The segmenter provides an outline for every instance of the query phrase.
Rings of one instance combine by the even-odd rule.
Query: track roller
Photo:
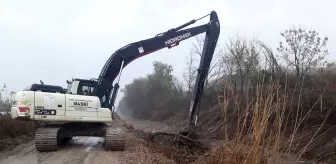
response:
[[[123,131],[121,129],[117,128],[107,127],[105,136],[104,149],[108,151],[108,150],[117,151],[123,151],[125,148],[125,135]]]
[[[35,134],[35,146],[37,150],[37,151],[41,152],[48,151],[56,151],[58,148],[58,137],[57,133],[59,129],[60,128],[38,128]]]

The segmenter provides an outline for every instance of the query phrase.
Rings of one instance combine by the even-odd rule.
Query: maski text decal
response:
[[[88,102],[74,102],[74,105],[77,106],[88,106]]]

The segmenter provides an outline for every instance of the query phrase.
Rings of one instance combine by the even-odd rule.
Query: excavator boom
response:
[[[154,52],[164,48],[171,48],[178,45],[182,41],[205,32],[206,34],[204,45],[194,89],[192,99],[190,103],[190,112],[189,118],[190,124],[196,124],[197,118],[195,122],[193,122],[195,113],[197,116],[199,112],[198,106],[203,92],[204,82],[209,70],[209,68],[220,32],[220,24],[216,12],[212,11],[210,14],[210,21],[206,24],[193,27],[186,29],[182,29],[200,20],[192,20],[178,27],[159,34],[154,37],[129,44],[119,49],[112,54],[104,66],[97,80],[98,83],[92,94],[97,96],[102,100],[102,107],[111,109],[114,108],[114,103],[117,92],[119,88],[118,84],[122,69],[135,59]],[[113,83],[119,74],[119,78],[113,87]]]

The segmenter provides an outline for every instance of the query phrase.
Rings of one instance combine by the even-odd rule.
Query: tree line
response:
[[[261,85],[266,85],[274,82],[286,89],[301,88],[319,89],[320,93],[325,88],[332,88],[334,84],[335,70],[335,63],[326,61],[328,53],[327,47],[328,37],[322,37],[317,31],[300,28],[291,28],[280,33],[279,38],[279,43],[275,51],[263,41],[259,40],[244,38],[238,35],[232,37],[224,44],[218,43],[214,55],[205,84],[205,89],[202,100],[201,109],[206,110],[218,104],[218,97],[226,90],[230,90],[230,94],[240,100],[245,100],[249,97],[250,91]],[[196,37],[185,61],[185,69],[183,73],[183,78],[179,79],[172,75],[173,67],[170,65],[160,61],[153,61],[153,72],[147,76],[136,79],[131,83],[126,85],[122,90],[124,95],[119,104],[118,109],[121,113],[126,114],[139,119],[164,119],[179,114],[185,117],[187,113],[188,103],[190,99],[192,90],[195,84],[197,69],[201,55],[203,43],[203,37]]]

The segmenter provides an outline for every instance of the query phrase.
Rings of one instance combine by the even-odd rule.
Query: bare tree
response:
[[[232,58],[227,55],[224,54],[222,57],[223,65],[224,68],[222,72],[224,76],[225,80],[226,83],[230,83],[234,85],[236,89],[236,82],[233,77],[234,75],[234,67],[233,69],[234,62]]]
[[[300,28],[296,29],[296,27],[286,31],[280,34],[284,38],[287,45],[285,46],[281,41],[277,49],[281,54],[281,58],[283,58],[287,65],[295,69],[296,74],[299,79],[302,80],[307,72],[312,68],[317,66],[322,63],[325,57],[328,53],[326,46],[328,40],[328,36],[321,39],[318,32],[309,30],[311,31],[306,32],[306,30]]]
[[[272,49],[263,42],[262,41],[258,41],[258,43],[261,47],[263,50],[263,55],[264,53],[266,67],[271,71],[273,76],[279,77],[282,73],[283,71],[281,67],[278,62],[277,58],[276,58],[274,53],[273,53]]]
[[[227,68],[231,67],[230,72],[234,74],[232,79],[234,84],[238,83],[240,84],[239,88],[243,94],[244,86],[245,85],[249,86],[249,76],[248,76],[251,72],[256,71],[257,67],[259,63],[259,56],[261,48],[253,41],[248,41],[238,36],[234,39],[230,39],[229,42],[226,47],[223,58],[226,66]],[[235,76],[239,76],[239,80],[237,82]]]
[[[219,47],[218,45],[215,50],[215,51],[211,64],[210,63],[209,73],[206,79],[205,84],[206,87],[211,87],[209,82],[210,80],[214,80],[211,84],[216,86],[217,82],[222,75],[222,71],[223,67],[221,66],[223,63],[221,59],[223,52]],[[204,43],[204,37],[202,37],[196,36],[196,42],[193,43],[193,47],[191,49],[191,55],[195,55],[199,57],[199,58],[201,57]]]
[[[197,69],[195,65],[195,60],[194,56],[192,52],[191,53],[190,51],[189,56],[186,57],[186,65],[187,65],[186,69],[183,74],[183,78],[185,82],[186,88],[187,86],[187,91],[188,93],[192,91],[192,89],[194,86],[196,78],[197,73]]]

